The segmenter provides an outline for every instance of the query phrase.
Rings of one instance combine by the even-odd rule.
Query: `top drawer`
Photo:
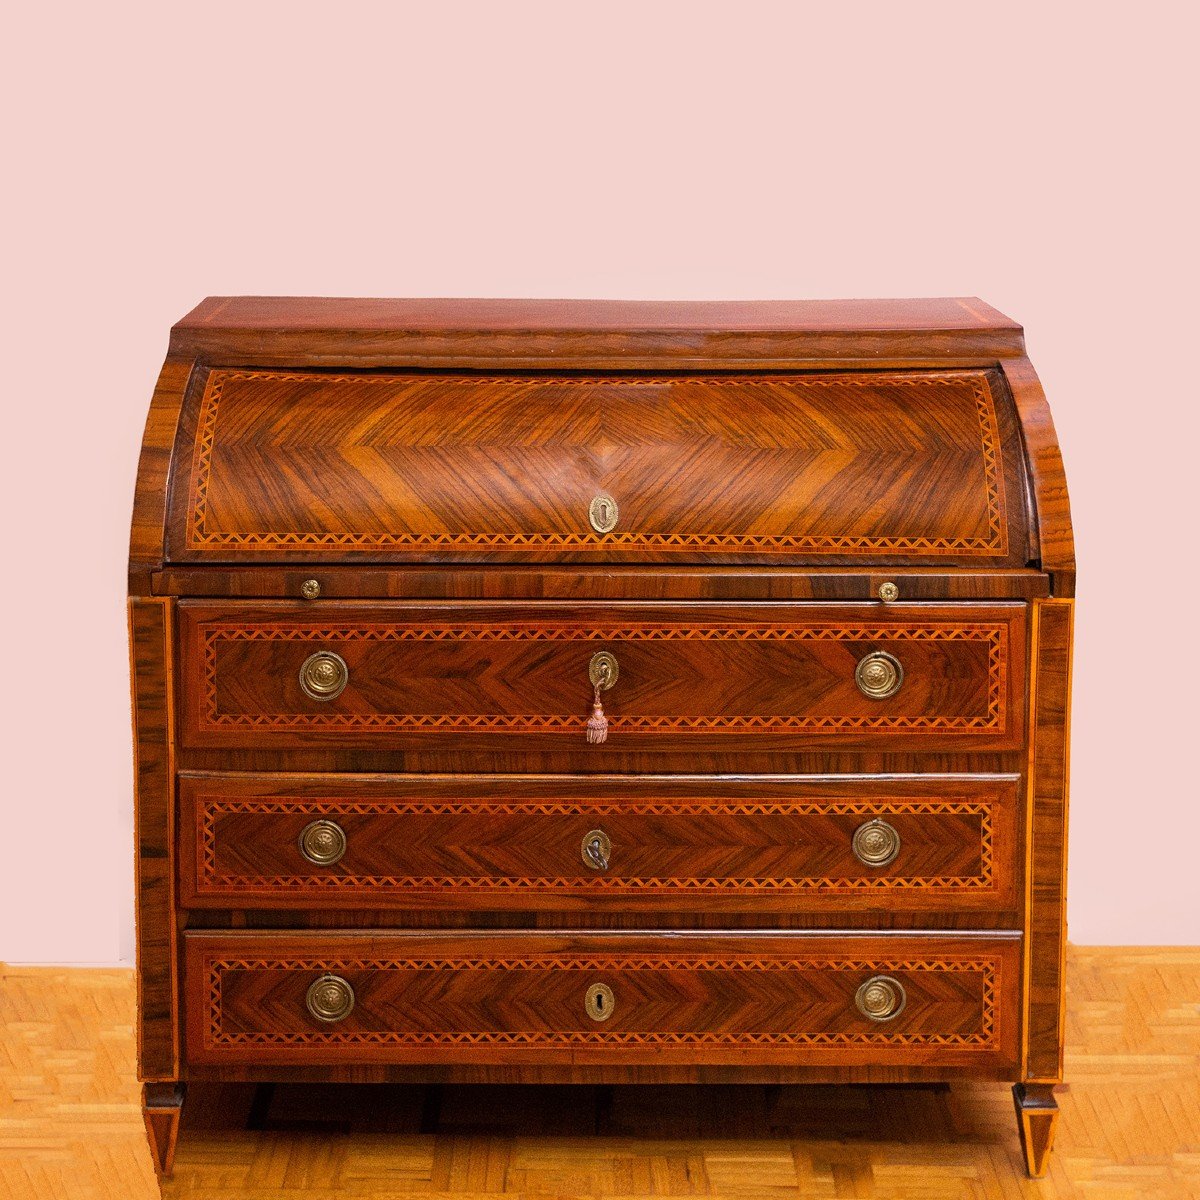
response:
[[[619,377],[340,373],[214,368],[199,376],[182,414],[168,534],[169,561],[562,561],[804,563],[1019,567],[1029,558],[1030,520],[1026,511],[1024,458],[1011,398],[998,371],[908,372]]]
[[[182,744],[195,747],[349,747],[409,751],[447,746],[470,751],[572,750],[596,771],[622,750],[683,751],[719,750],[796,751],[831,745],[847,749],[1009,750],[1023,744],[1025,621],[1024,605],[586,604],[458,605],[383,603],[368,607],[322,601],[304,608],[283,604],[180,604]],[[606,740],[598,743],[586,735],[596,681],[607,722]]]

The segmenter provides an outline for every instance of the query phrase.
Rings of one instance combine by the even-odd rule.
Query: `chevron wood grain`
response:
[[[171,556],[178,560],[227,554],[387,555],[440,552],[591,552],[649,560],[698,553],[902,558],[1018,565],[1025,541],[1022,463],[1001,449],[1013,426],[1012,405],[998,371],[630,378],[360,375],[210,370],[199,406],[189,486],[180,490],[176,519],[185,529]],[[615,498],[621,516],[616,530],[598,534],[588,525],[588,503],[601,491]]]
[[[434,1196],[465,1200],[500,1195],[563,1197],[807,1196],[939,1200],[1193,1200],[1200,1185],[1200,949],[1072,949],[1069,955],[1067,1068],[1072,1084],[1058,1093],[1062,1116],[1048,1175],[1039,1182],[1026,1181],[1007,1088],[999,1084],[904,1086],[671,1087],[280,1086],[270,1095],[243,1084],[192,1085],[180,1135],[174,1178],[161,1186],[166,1200],[276,1200],[289,1196],[339,1196],[391,1200]],[[0,1193],[3,1200],[154,1200],[158,1193],[142,1123],[134,1063],[134,984],[131,971],[4,968],[0,975]]]
[[[1019,805],[1017,777],[833,780],[715,781],[700,777],[640,780],[485,777],[451,781],[408,777],[184,775],[180,778],[182,899],[185,904],[220,908],[252,903],[368,908],[375,904],[454,908],[483,904],[518,911],[567,905],[654,908],[670,914],[682,897],[703,896],[703,905],[752,910],[766,896],[775,909],[826,912],[877,909],[885,895],[890,910],[1016,910],[1018,874],[1016,818]],[[345,853],[336,863],[314,864],[300,851],[301,834],[315,821],[332,821],[345,837]],[[900,839],[896,857],[886,864],[866,865],[853,852],[855,833],[872,822],[885,822]],[[603,869],[585,856],[582,843],[594,829],[609,838],[610,854]]]

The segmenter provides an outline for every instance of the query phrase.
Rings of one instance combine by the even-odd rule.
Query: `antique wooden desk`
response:
[[[214,298],[177,324],[149,415],[136,492],[129,576],[136,751],[140,1065],[147,1127],[159,1169],[169,1174],[186,1081],[1011,1081],[1030,1172],[1045,1170],[1061,1077],[1068,704],[1075,567],[1065,482],[1049,413],[1017,325],[978,300],[661,303]]]

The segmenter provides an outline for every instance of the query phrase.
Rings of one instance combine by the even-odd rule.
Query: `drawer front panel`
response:
[[[460,748],[588,749],[595,770],[603,763],[604,745],[587,745],[586,723],[592,708],[591,664],[600,651],[616,657],[617,681],[602,693],[608,744],[640,749],[800,749],[815,745],[991,749],[1019,747],[1023,739],[1024,606],[741,605],[715,606],[456,606],[380,605],[370,610],[340,605],[207,607],[185,603],[181,606],[184,742],[196,746],[266,746],[355,745],[404,750],[447,744]],[[307,692],[301,675],[315,662],[328,674],[326,695]],[[864,689],[890,679],[895,692],[877,697]],[[881,675],[862,674],[863,667],[882,660]]]
[[[882,562],[1023,566],[1029,554],[1023,464],[1012,403],[999,373],[980,370],[655,378],[601,378],[351,374],[213,369],[185,411],[180,441],[191,451],[173,495],[169,556],[172,561],[515,560]]]
[[[470,780],[422,780],[409,777],[184,775],[181,779],[181,900],[192,907],[316,908],[571,909],[750,911],[1015,911],[1018,905],[1019,777],[784,780],[474,778]]]
[[[857,1063],[997,1066],[1016,1062],[1020,937],[677,935],[669,937],[536,934],[456,935],[186,934],[186,1035],[189,1060],[195,1064],[448,1063]]]

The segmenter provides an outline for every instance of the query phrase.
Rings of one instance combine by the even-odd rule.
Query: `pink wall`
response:
[[[207,293],[688,297],[980,295],[1023,322],[1058,422],[1072,488],[1081,563],[1070,919],[1077,942],[1199,943],[1194,602],[1196,232],[1194,7],[1082,5],[659,3],[291,3],[19,5],[10,16],[6,114],[18,122],[8,164],[4,388],[5,602],[4,703],[8,710],[0,955],[15,961],[111,961],[132,956],[131,808],[123,574],[135,455],[169,324]]]

